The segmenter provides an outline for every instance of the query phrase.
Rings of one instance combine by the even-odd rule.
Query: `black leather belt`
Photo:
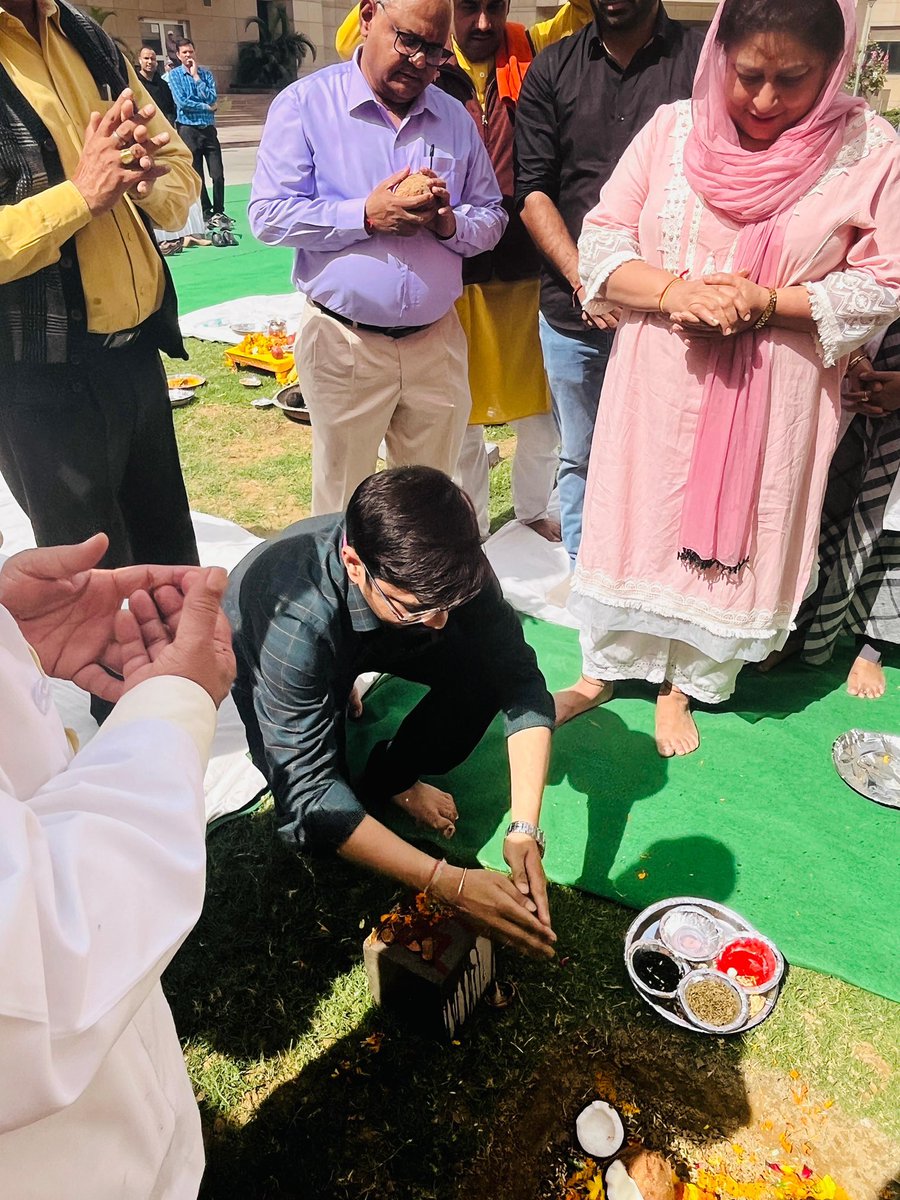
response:
[[[332,310],[313,299],[312,304],[322,312],[336,320],[343,325],[357,331],[370,332],[396,339],[404,338],[429,328],[433,323],[423,325],[383,327],[355,321],[338,312]]]
[[[87,332],[81,335],[80,339],[85,347],[91,350],[118,350],[134,344],[140,336],[143,326],[110,334],[99,334]]]

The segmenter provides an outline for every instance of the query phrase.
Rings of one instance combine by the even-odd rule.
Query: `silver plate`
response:
[[[693,897],[678,897],[657,902],[639,913],[627,930],[624,944],[625,966],[630,980],[641,998],[666,1020],[684,1029],[710,1036],[726,1036],[747,1031],[762,1023],[772,1013],[781,992],[782,977],[763,995],[765,1002],[762,1009],[756,1014],[748,1017],[745,1023],[728,1034],[716,1033],[711,1035],[690,1021],[683,1015],[677,1000],[660,1000],[650,996],[632,970],[629,960],[629,952],[636,941],[657,941],[660,921],[666,912],[683,905],[695,906],[707,912],[718,922],[724,933],[723,944],[742,934],[758,934],[757,930],[735,911],[708,899]],[[687,964],[690,968],[701,964]]]
[[[900,736],[852,729],[837,738],[832,747],[833,762],[839,776],[855,791],[866,798],[886,807],[900,809]]]

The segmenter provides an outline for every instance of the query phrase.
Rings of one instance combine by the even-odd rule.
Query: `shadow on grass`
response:
[[[627,983],[621,958],[622,937],[631,915],[611,903],[587,899],[566,889],[554,889],[552,898],[562,957],[549,966],[502,954],[498,971],[517,985],[518,999],[508,1010],[476,1009],[455,1045],[425,1040],[379,1010],[366,1010],[354,1028],[335,1040],[323,1039],[319,1053],[290,1077],[277,1077],[222,1118],[215,1105],[201,1101],[209,1160],[202,1200],[228,1200],[250,1196],[257,1200],[340,1200],[389,1197],[405,1200],[468,1200],[476,1195],[506,1200],[552,1195],[576,1152],[572,1139],[573,1119],[584,1103],[601,1093],[626,1106],[628,1135],[663,1149],[679,1134],[698,1144],[729,1135],[747,1122],[749,1111],[740,1068],[741,1044],[734,1040],[701,1038],[666,1025],[642,1005]],[[246,914],[247,933],[263,940],[262,914]],[[259,1007],[244,1011],[244,1024],[252,1028],[261,1015]],[[361,933],[352,938],[354,959],[358,962]],[[234,1037],[228,1040],[252,1046],[255,1036]],[[299,1025],[312,1012],[296,1013]]]
[[[351,869],[339,860],[309,861],[287,851],[277,839],[272,810],[227,825],[210,838],[207,892],[202,918],[165,976],[165,987],[181,1037],[201,1041],[217,1053],[243,1061],[287,1051],[308,1029],[318,1001],[330,993],[332,983],[359,962],[363,933],[393,901],[395,889],[389,881]]]
[[[846,677],[846,669],[834,662],[820,666],[811,666],[794,657],[769,672],[761,672],[749,665],[743,669],[739,677],[735,695],[725,704],[709,711],[733,712],[744,721],[753,724],[769,719],[786,719],[819,702],[836,690],[842,688]]]

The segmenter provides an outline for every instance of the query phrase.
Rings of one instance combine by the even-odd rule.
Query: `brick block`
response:
[[[493,947],[489,938],[475,932],[459,917],[450,917],[429,931],[433,952],[428,962],[422,954],[395,942],[387,945],[375,932],[364,942],[364,960],[371,993],[376,1003],[422,1033],[444,1039],[453,1039],[495,976]]]

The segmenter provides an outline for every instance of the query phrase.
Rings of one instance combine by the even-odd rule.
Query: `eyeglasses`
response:
[[[394,50],[403,57],[411,59],[423,54],[427,66],[437,67],[447,63],[453,56],[453,51],[438,43],[431,43],[412,33],[398,29],[388,18],[388,22],[395,33]],[[382,0],[376,0],[377,7],[381,7],[387,17],[386,7]]]
[[[415,610],[411,612],[400,605],[383,591],[370,571],[365,564],[361,563],[367,578],[372,586],[385,602],[398,621],[405,625],[419,624],[441,613],[447,613],[467,603],[477,595],[480,589],[476,590],[454,603],[426,609]]]

